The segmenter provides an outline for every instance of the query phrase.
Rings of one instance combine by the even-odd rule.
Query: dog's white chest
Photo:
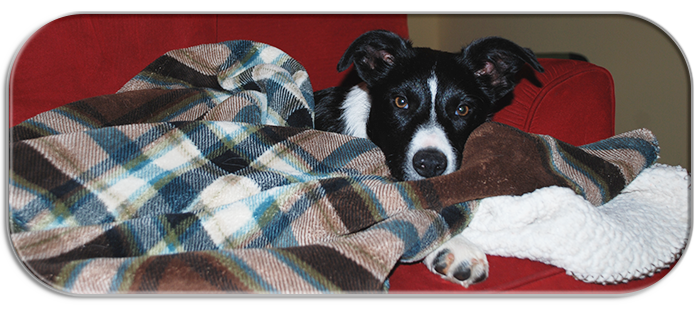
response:
[[[344,134],[350,135],[361,138],[368,138],[366,131],[367,122],[369,115],[371,104],[371,100],[369,96],[366,84],[362,83],[351,88],[347,95],[345,100],[342,105],[342,121],[344,125]]]

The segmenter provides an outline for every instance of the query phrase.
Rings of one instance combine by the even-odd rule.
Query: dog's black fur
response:
[[[315,124],[317,129],[368,138],[382,149],[393,176],[401,180],[412,180],[441,175],[455,171],[461,162],[463,148],[468,137],[475,128],[487,121],[495,111],[496,101],[514,89],[516,73],[527,63],[539,72],[544,71],[531,51],[503,38],[489,37],[474,41],[458,53],[451,53],[424,48],[414,48],[410,42],[389,31],[377,30],[362,34],[351,44],[338,63],[337,70],[342,72],[354,64],[357,73],[364,83],[350,88],[335,87],[315,92],[316,114]]]

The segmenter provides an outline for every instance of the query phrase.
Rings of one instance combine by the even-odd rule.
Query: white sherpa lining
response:
[[[563,268],[568,274],[586,282],[607,283],[619,283],[653,274],[676,260],[685,246],[689,236],[689,204],[690,178],[686,169],[657,164],[644,170],[616,198],[597,208],[568,188],[554,187],[543,188],[522,196],[500,196],[483,199],[472,221],[462,234],[481,247],[487,254],[531,259]]]

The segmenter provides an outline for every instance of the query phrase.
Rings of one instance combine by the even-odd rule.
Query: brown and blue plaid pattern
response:
[[[465,227],[474,215],[477,199],[496,195],[519,194],[549,185],[569,186],[598,205],[608,200],[655,160],[658,149],[654,137],[644,130],[578,149],[545,136],[531,135],[503,125],[487,124],[468,141],[463,168],[450,175],[422,181],[398,182],[390,176],[381,151],[368,140],[313,130],[313,99],[309,79],[301,65],[274,47],[247,41],[230,41],[168,52],[136,76],[117,94],[85,99],[39,115],[12,128],[10,183],[10,220],[13,244],[22,262],[42,281],[62,291],[84,294],[125,293],[210,293],[223,292],[288,293],[381,292],[387,288],[387,278],[396,263],[417,261]],[[467,153],[469,149],[503,149],[527,154],[522,161],[508,159],[538,181],[510,178],[503,187],[483,186],[496,176],[479,173],[475,165],[488,162]],[[489,145],[489,135],[512,140],[502,145]]]

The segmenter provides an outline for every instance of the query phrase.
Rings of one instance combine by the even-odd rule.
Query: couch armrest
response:
[[[527,132],[548,135],[577,146],[604,139],[614,135],[614,122],[615,110],[614,87],[612,76],[606,69],[586,62],[561,59],[539,59],[545,70],[543,73],[537,73],[532,70],[522,70],[521,80],[509,97],[504,99],[512,101],[494,116],[492,120],[516,127]]]

